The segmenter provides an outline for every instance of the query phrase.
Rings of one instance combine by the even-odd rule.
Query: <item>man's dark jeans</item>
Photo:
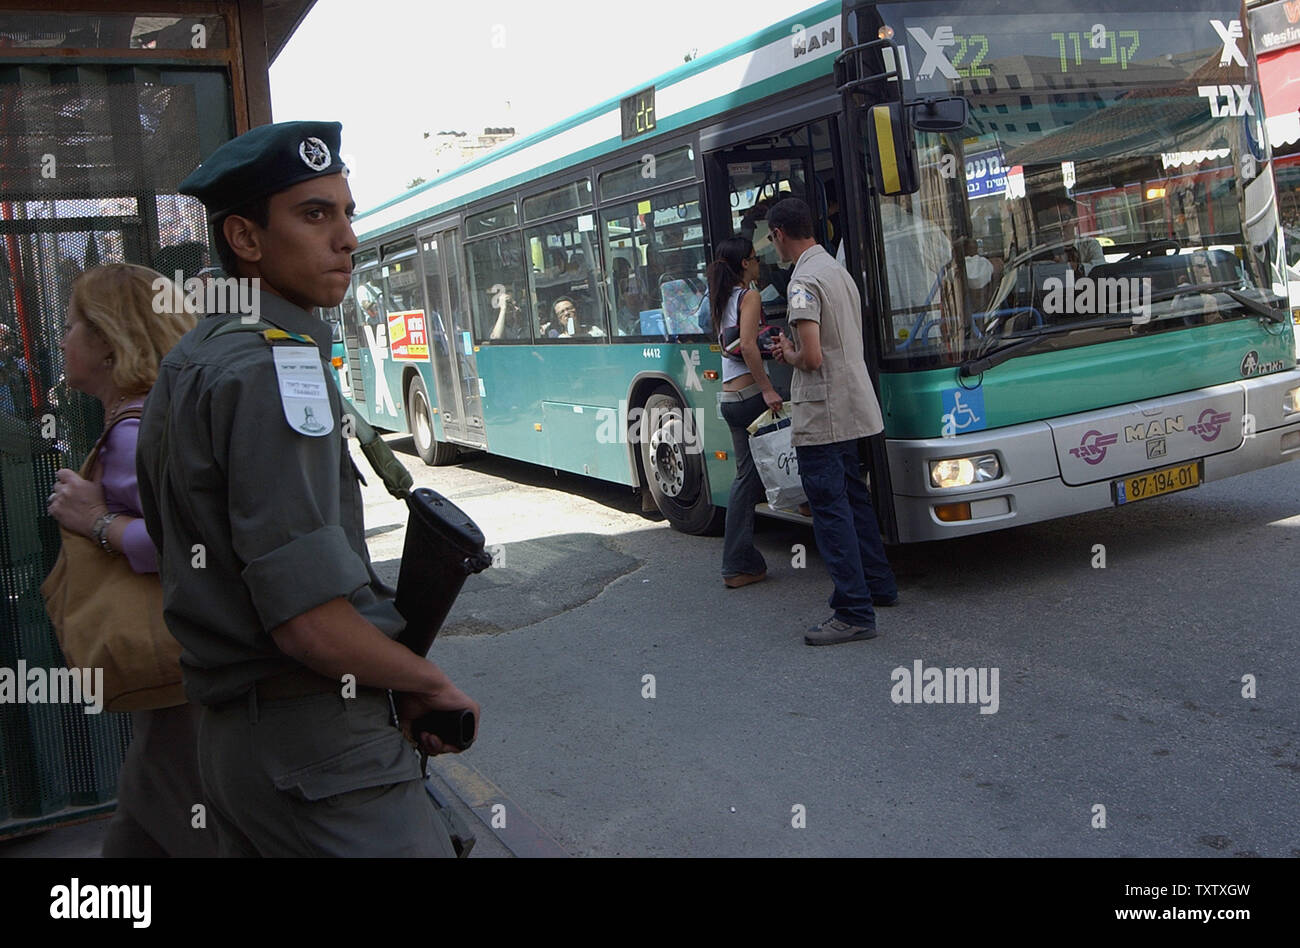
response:
[[[875,627],[872,597],[889,598],[897,595],[897,583],[887,559],[867,487],[861,479],[857,441],[845,441],[830,444],[795,447],[801,478],[812,512],[816,543],[834,583],[834,590],[829,603],[837,619],[854,626]]]

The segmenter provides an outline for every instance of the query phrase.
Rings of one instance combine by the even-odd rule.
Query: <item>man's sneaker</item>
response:
[[[870,639],[876,637],[878,633],[875,627],[863,627],[851,625],[832,617],[819,625],[810,628],[804,636],[805,644],[812,646],[831,645],[863,639]]]
[[[872,595],[872,602],[874,606],[885,607],[890,607],[897,606],[900,601],[900,595],[896,593],[891,596],[882,596]]]

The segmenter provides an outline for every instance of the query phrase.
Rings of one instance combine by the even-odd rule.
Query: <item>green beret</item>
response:
[[[338,155],[342,125],[337,122],[297,121],[259,126],[223,144],[179,185],[179,193],[197,197],[207,208],[211,217],[217,219],[259,198],[277,193],[303,181],[321,176],[348,172]]]

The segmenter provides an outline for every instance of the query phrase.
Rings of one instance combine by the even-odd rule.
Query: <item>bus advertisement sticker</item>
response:
[[[969,389],[959,388],[942,390],[942,432],[944,436],[950,436],[966,431],[982,430],[988,427],[982,388]]]

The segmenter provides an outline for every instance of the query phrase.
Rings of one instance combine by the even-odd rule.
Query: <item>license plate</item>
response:
[[[1121,505],[1198,486],[1201,481],[1200,460],[1151,472],[1132,476],[1113,482],[1116,503]]]

